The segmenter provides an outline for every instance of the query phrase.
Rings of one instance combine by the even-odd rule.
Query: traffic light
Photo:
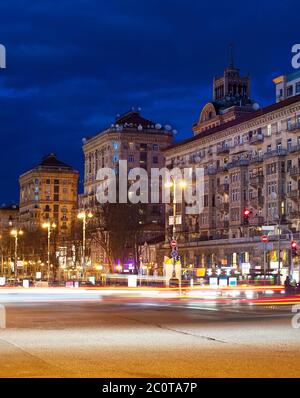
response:
[[[251,212],[248,208],[245,208],[243,211],[243,225],[247,225],[249,224],[249,220]]]
[[[291,252],[293,257],[297,256],[298,255],[297,253],[298,247],[297,242],[293,241],[291,243]]]

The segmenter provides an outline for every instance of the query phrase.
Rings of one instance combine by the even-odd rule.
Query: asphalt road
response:
[[[201,302],[194,300],[170,300],[158,301],[154,299],[147,299],[144,303],[133,298],[127,298],[106,296],[95,300],[88,296],[84,301],[67,301],[60,297],[59,301],[31,302],[24,302],[18,297],[1,300],[6,306],[6,329],[0,329],[0,377],[200,377],[300,377],[300,329],[293,329],[291,325],[292,314],[290,306],[254,306],[235,303],[224,305]]]

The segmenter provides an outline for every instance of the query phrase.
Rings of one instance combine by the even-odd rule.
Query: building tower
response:
[[[195,136],[210,129],[232,120],[236,119],[243,115],[248,114],[258,109],[258,105],[253,102],[250,97],[250,76],[240,76],[240,70],[234,66],[233,56],[231,54],[229,66],[225,68],[223,75],[214,78],[213,83],[213,100],[205,105],[200,114],[199,121],[193,125],[193,130]]]
[[[78,181],[79,173],[70,166],[62,162],[56,158],[55,154],[51,153],[43,158],[39,164],[27,172],[21,175],[19,179],[20,187],[20,224],[25,228],[29,230],[34,230],[40,227],[43,222],[52,221],[56,223],[58,233],[61,237],[69,232],[77,203]]]

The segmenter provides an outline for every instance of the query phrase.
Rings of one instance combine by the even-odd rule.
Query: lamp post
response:
[[[56,228],[56,224],[54,223],[47,222],[41,225],[45,229],[47,229],[47,261],[48,283],[50,280],[50,250],[51,236],[51,232]]]
[[[18,254],[18,237],[23,235],[23,231],[21,230],[14,229],[10,231],[11,236],[15,239],[15,244],[14,257],[15,255],[14,262],[14,270],[15,278],[17,278],[17,274],[18,274],[17,270]]]
[[[83,225],[82,240],[82,263],[83,277],[84,279],[86,262],[85,256],[86,246],[86,228],[87,220],[92,218],[93,216],[93,214],[89,211],[83,210],[85,211],[82,211],[77,215],[78,219],[82,220]]]
[[[177,200],[176,196],[177,184],[176,178],[173,177],[173,176],[169,176],[171,181],[165,184],[166,189],[167,188],[172,188],[173,190],[173,199],[172,203],[173,211],[173,221],[172,236],[172,240],[176,242],[176,214]],[[176,257],[173,256],[173,266],[172,279],[176,279]],[[186,183],[183,179],[178,184],[181,189],[182,194],[182,190],[186,187]],[[178,244],[177,242],[177,246],[173,248],[173,249],[178,251]]]

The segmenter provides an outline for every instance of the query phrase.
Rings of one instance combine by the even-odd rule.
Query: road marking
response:
[[[6,327],[6,309],[4,305],[0,305],[0,329],[5,329]]]

